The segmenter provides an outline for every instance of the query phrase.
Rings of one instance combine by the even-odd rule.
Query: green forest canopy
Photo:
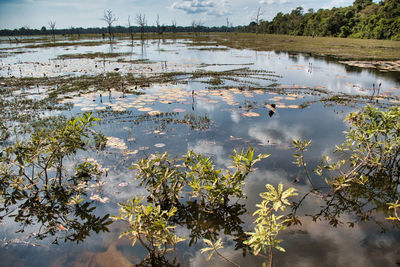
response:
[[[352,6],[340,8],[324,9],[319,9],[316,13],[313,9],[309,9],[305,13],[302,7],[298,7],[287,14],[280,12],[274,17],[272,21],[261,21],[258,25],[254,21],[242,29],[244,31],[267,33],[285,34],[305,36],[325,36],[382,39],[400,40],[400,0],[384,0],[377,4],[370,0],[355,0]]]

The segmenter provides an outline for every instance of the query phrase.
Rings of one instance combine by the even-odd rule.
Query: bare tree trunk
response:
[[[113,39],[112,28],[112,24],[118,20],[118,18],[114,16],[111,10],[105,10],[104,13],[103,18],[100,19],[104,21],[108,24],[109,40],[111,41]]]
[[[260,33],[259,32],[259,28],[260,18],[263,14],[263,11],[262,13],[260,6],[257,11],[256,15],[253,19],[255,20],[256,26],[256,34]]]

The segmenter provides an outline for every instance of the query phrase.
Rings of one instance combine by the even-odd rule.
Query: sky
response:
[[[49,21],[55,21],[57,29],[76,27],[105,27],[106,23],[101,20],[105,10],[110,10],[118,19],[113,25],[127,26],[129,17],[133,26],[137,25],[135,18],[139,13],[145,15],[149,26],[156,24],[157,15],[159,15],[160,24],[171,25],[173,19],[178,26],[188,26],[195,22],[200,22],[205,26],[219,26],[226,25],[228,20],[233,26],[246,25],[254,18],[259,7],[262,14],[260,18],[264,20],[270,20],[279,12],[287,13],[299,6],[303,7],[306,12],[310,8],[315,9],[350,6],[354,0],[306,0],[302,1],[290,0],[0,0],[0,29],[17,29],[22,27],[34,29],[39,29],[43,26],[49,29]]]

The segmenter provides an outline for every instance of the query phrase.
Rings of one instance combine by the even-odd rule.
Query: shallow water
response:
[[[306,155],[311,167],[315,167],[322,155],[329,154],[335,146],[345,140],[342,132],[348,128],[343,122],[344,116],[360,106],[326,105],[319,101],[322,97],[337,93],[368,96],[374,92],[373,88],[382,83],[380,93],[391,98],[379,100],[388,104],[398,104],[400,92],[398,73],[392,74],[349,68],[334,62],[302,55],[290,55],[285,53],[227,49],[206,51],[204,47],[186,46],[188,40],[135,42],[134,46],[130,46],[130,41],[120,40],[116,44],[85,47],[64,47],[29,49],[28,53],[17,54],[1,59],[0,75],[17,77],[36,76],[91,75],[110,72],[117,68],[119,73],[147,74],[178,71],[192,72],[198,70],[231,71],[243,68],[266,71],[256,75],[242,76],[236,80],[222,79],[228,89],[212,88],[201,79],[171,84],[154,84],[147,88],[140,88],[144,95],[124,94],[113,89],[108,92],[98,92],[82,95],[75,94],[61,101],[74,104],[72,109],[63,113],[68,116],[90,111],[102,120],[96,128],[109,138],[105,151],[83,154],[94,159],[110,170],[99,197],[110,199],[107,203],[97,202],[96,214],[118,214],[117,202],[124,202],[133,195],[146,194],[145,190],[132,181],[134,174],[129,168],[131,163],[152,153],[168,151],[172,156],[180,156],[191,150],[211,156],[218,167],[229,167],[229,155],[234,149],[239,150],[252,146],[257,153],[271,153],[270,157],[257,164],[257,170],[248,177],[245,188],[248,198],[244,201],[246,212],[240,217],[247,232],[253,220],[251,215],[260,199],[258,194],[264,191],[266,182],[275,185],[281,182],[286,186],[294,186],[302,193],[307,193],[311,188],[303,174],[298,183],[292,183],[301,173],[293,163],[291,143],[292,138],[312,139],[313,145]],[[334,227],[323,221],[315,223],[303,215],[319,210],[320,199],[315,196],[305,202],[300,213],[303,225],[289,228],[281,235],[286,253],[275,253],[275,266],[395,266],[400,259],[399,243],[400,231],[391,230],[381,236],[379,227],[371,222],[361,223],[352,228],[345,225]],[[11,233],[18,228],[10,220],[6,220],[0,229],[0,238],[10,242],[1,248],[2,266],[124,266],[129,263],[139,263],[146,255],[146,251],[138,245],[132,248],[127,240],[119,240],[118,236],[125,226],[118,223],[112,224],[110,233],[94,234],[78,245],[69,243],[51,244],[51,238],[40,242],[25,239],[26,235]],[[168,254],[167,258],[172,260],[175,256],[182,266],[229,266],[224,261],[215,257],[207,263],[198,250],[204,245],[201,241],[191,246],[186,241],[178,245],[177,253]],[[121,57],[126,60],[148,59],[150,63],[136,64],[117,62],[118,58],[104,59],[55,59],[59,55],[84,53],[88,52],[119,53],[130,53]],[[235,251],[231,235],[222,235],[226,243],[222,253],[243,266],[261,266],[263,259],[250,256],[242,257],[241,251]],[[256,90],[239,90],[240,85],[257,82]],[[176,231],[183,236],[189,235],[188,229],[181,226]],[[266,104],[276,104],[276,112],[271,115]],[[315,184],[323,186],[324,181],[314,180]],[[187,114],[192,115],[192,120],[184,119]],[[312,103],[303,108],[299,107],[306,102]],[[272,87],[277,90],[264,90]]]

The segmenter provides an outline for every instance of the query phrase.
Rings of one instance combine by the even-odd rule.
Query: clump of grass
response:
[[[21,48],[38,48],[57,47],[78,46],[97,46],[105,44],[107,42],[101,41],[87,41],[83,42],[50,42],[35,44],[26,45]]]
[[[219,85],[223,83],[222,79],[220,77],[216,77],[212,79],[208,82],[212,85]]]
[[[188,48],[191,50],[208,51],[225,51],[229,50],[229,48],[223,47],[200,47],[198,48]]]
[[[118,62],[128,63],[135,64],[150,64],[155,63],[153,62],[148,59],[143,59],[129,60],[121,58],[116,61]]]
[[[68,54],[60,55],[56,58],[61,59],[79,59],[86,58],[90,59],[101,58],[113,58],[125,56],[130,54],[128,53],[107,53],[97,52],[95,53],[76,54]]]

